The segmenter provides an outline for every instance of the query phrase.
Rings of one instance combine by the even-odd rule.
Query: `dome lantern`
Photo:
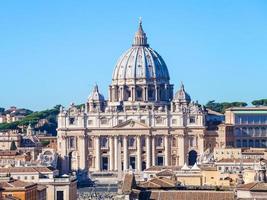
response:
[[[139,25],[138,30],[135,34],[133,45],[134,46],[148,46],[146,47],[150,46],[147,44],[147,39],[146,34],[143,29],[142,24],[142,20],[140,17],[139,21]]]

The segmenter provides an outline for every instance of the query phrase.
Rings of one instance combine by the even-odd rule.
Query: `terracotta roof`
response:
[[[251,182],[253,183],[244,184],[238,187],[239,190],[256,191],[262,191],[266,192],[267,190],[267,183]]]
[[[179,166],[153,166],[144,170],[145,171],[160,171],[168,169],[169,170],[177,171],[181,169],[181,167]]]
[[[170,170],[169,170],[163,170],[159,172],[155,175],[158,176],[172,176],[176,174],[172,171]]]
[[[138,186],[142,188],[148,188],[146,189],[151,188],[155,189],[164,188],[172,188],[176,187],[176,181],[163,177],[158,177],[154,178],[150,180],[143,182],[141,182]]]
[[[128,194],[131,193],[132,188],[136,185],[134,174],[128,173],[126,174],[125,174],[122,187],[122,191],[124,194]]]
[[[199,168],[203,171],[217,171],[217,168],[216,167],[208,166],[204,166]]]
[[[158,166],[153,166],[151,167],[144,170],[145,171],[159,171],[164,167]]]
[[[194,191],[190,190],[186,191],[176,190],[166,190],[168,191],[160,190],[152,190],[150,191],[142,191],[139,196],[139,199],[152,199],[177,200],[175,199],[184,200],[212,200],[217,199],[230,200],[234,200],[234,192],[232,191],[202,191],[196,190]]]
[[[6,150],[8,151],[0,151],[0,156],[15,156],[19,154],[19,152],[10,150]]]
[[[40,191],[41,191],[47,188],[47,186],[38,184],[37,186],[37,190]]]
[[[240,162],[247,163],[253,163],[256,161],[253,159],[237,159],[229,158],[226,158],[222,159],[216,162],[219,163],[235,163],[233,162],[240,163]]]
[[[38,184],[34,183],[28,182],[25,182],[20,180],[16,180],[14,179],[12,180],[0,182],[0,188],[4,189],[5,190],[10,189],[25,188],[33,186]]]
[[[23,172],[28,173],[26,172],[35,173],[41,173],[52,172],[53,170],[53,168],[45,167],[11,167],[9,168],[0,168],[0,173],[18,173],[22,172],[23,174]]]

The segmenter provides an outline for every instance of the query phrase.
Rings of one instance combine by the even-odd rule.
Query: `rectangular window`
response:
[[[104,125],[108,124],[108,120],[104,118],[105,119],[101,119],[101,124]]]
[[[176,119],[172,119],[172,124],[175,125],[177,124],[177,120]]]
[[[75,118],[74,117],[70,117],[69,119],[69,123],[70,125],[74,125],[75,123]]]
[[[57,193],[57,197],[56,200],[64,200],[64,192],[62,191],[57,191],[56,195]]]
[[[191,116],[189,122],[191,124],[195,123],[195,117]]]
[[[158,156],[157,159],[157,165],[159,166],[163,166],[164,165],[164,161],[163,156]]]
[[[93,125],[93,120],[88,120],[88,125]]]
[[[156,118],[156,124],[163,124],[164,120],[160,117]]]

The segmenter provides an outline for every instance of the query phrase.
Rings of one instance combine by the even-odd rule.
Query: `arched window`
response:
[[[138,87],[136,89],[136,95],[137,99],[142,99],[142,90],[143,92],[142,88]]]
[[[135,138],[133,137],[129,137],[128,142],[128,146],[130,147],[134,147],[135,145]]]
[[[129,137],[128,142],[128,146],[131,147],[135,147],[135,138],[133,137]]]
[[[161,137],[157,137],[157,144],[156,142],[157,145],[155,146],[159,147],[163,147],[163,138]]]
[[[70,148],[74,148],[75,146],[75,138],[74,137],[70,137],[70,141],[69,139],[70,143]]]
[[[93,142],[91,136],[88,140],[88,147],[91,148],[93,147]]]
[[[173,137],[172,142],[172,146],[175,147],[177,146],[177,141],[175,137]]]
[[[141,137],[141,146],[144,147],[146,146],[146,139],[143,137]]]
[[[103,148],[107,148],[108,146],[108,141],[107,137],[101,137],[101,147]]]
[[[149,87],[148,93],[148,97],[149,99],[153,99],[154,97],[154,89],[150,88]]]

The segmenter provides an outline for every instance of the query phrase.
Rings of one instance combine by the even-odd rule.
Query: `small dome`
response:
[[[182,103],[189,103],[191,102],[191,98],[189,94],[185,91],[183,83],[182,83],[180,88],[175,95],[175,96],[174,100],[179,102]]]
[[[159,81],[168,82],[170,78],[169,77],[169,73],[166,65],[164,61],[160,55],[156,51],[149,47],[146,35],[142,27],[142,23],[140,20],[138,30],[135,35],[134,41],[132,47],[124,53],[122,55],[117,62],[116,66],[113,73],[113,83],[117,83],[122,81],[131,81],[139,79],[145,80],[147,82],[154,82],[155,80]]]
[[[105,101],[104,96],[101,94],[100,94],[97,83],[94,87],[93,91],[92,92],[88,98],[88,101],[100,101],[98,102],[102,101]]]

